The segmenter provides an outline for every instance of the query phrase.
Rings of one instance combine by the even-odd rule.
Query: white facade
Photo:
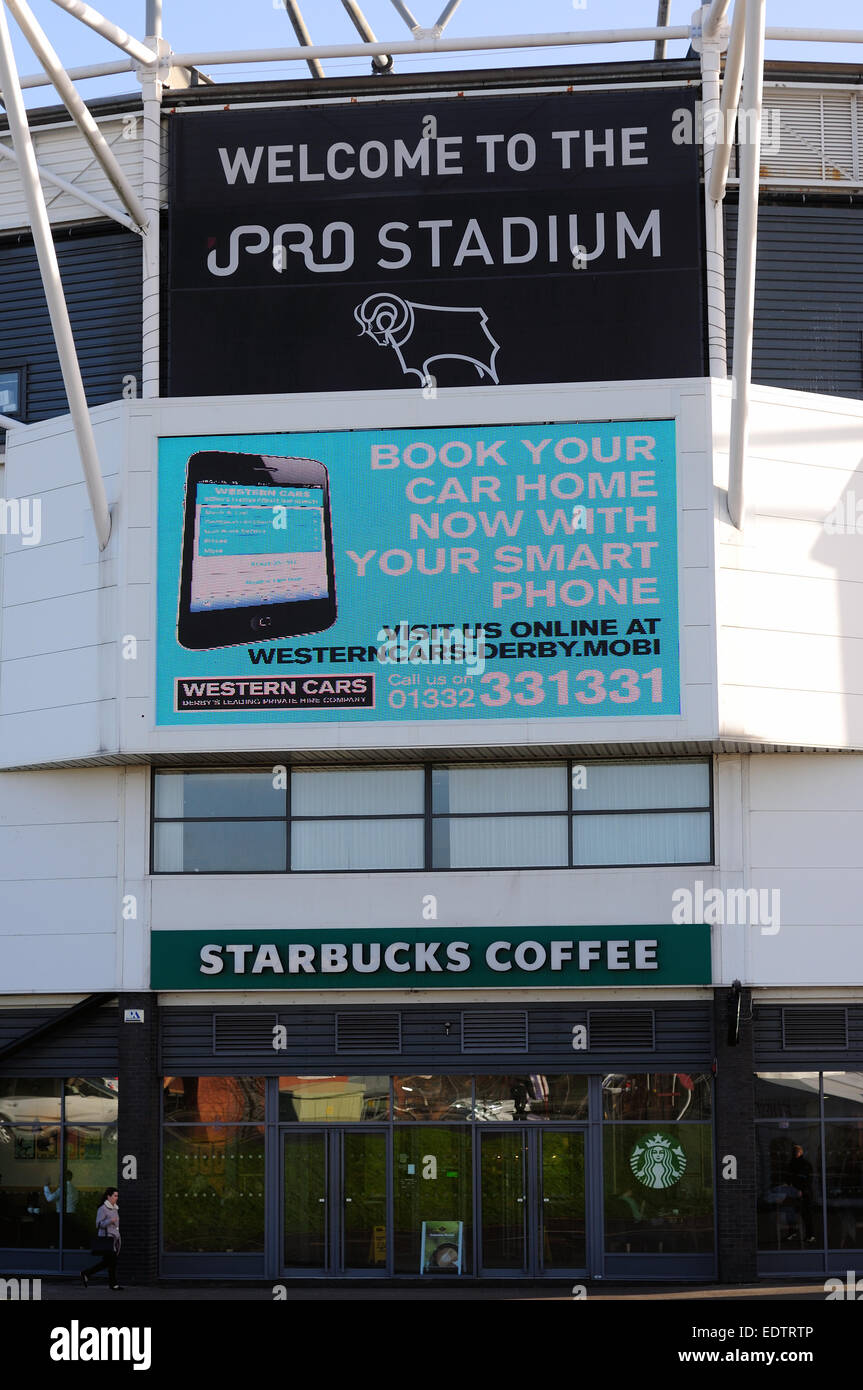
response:
[[[5,497],[42,502],[42,540],[5,536],[0,682],[0,804],[0,995],[148,988],[149,930],[420,925],[423,894],[436,894],[440,920],[459,927],[655,923],[672,921],[676,890],[753,889],[779,892],[779,925],[713,925],[713,982],[842,989],[863,978],[859,904],[863,875],[863,620],[857,594],[863,564],[854,534],[836,528],[856,490],[863,499],[863,403],[756,387],[747,478],[749,521],[741,534],[728,523],[724,496],[730,387],[722,382],[684,381],[565,388],[452,391],[431,402],[397,393],[373,401],[348,395],[326,401],[327,427],[674,417],[677,426],[683,703],[680,717],[349,727],[161,729],[154,728],[155,462],[158,436],[309,429],[322,420],[319,398],[117,403],[93,412],[115,526],[108,549],[98,555],[68,418],[19,429],[10,435]],[[150,755],[240,752],[391,747],[506,746],[526,743],[598,752],[640,742],[667,754],[715,751],[715,867],[376,874],[149,876]],[[122,638],[136,636],[137,658],[122,659]]]
[[[713,984],[743,983],[787,993],[790,986],[841,992],[842,999],[863,998],[859,982],[863,957],[860,899],[863,888],[863,756],[755,754],[715,758],[716,867],[285,875],[149,875],[149,770],[139,766],[0,774],[0,995],[56,995],[148,988],[149,931],[255,929],[421,928],[423,896],[436,895],[439,923],[460,928],[603,925],[671,922],[679,889],[706,895],[713,889],[765,889],[771,918],[748,925],[713,925]],[[567,998],[574,990],[495,990],[494,998]],[[304,1002],[335,1002],[350,996],[331,989],[303,992]],[[391,998],[392,991],[349,991],[352,1002]],[[459,993],[413,991],[411,997],[458,998]],[[596,998],[613,992],[590,990]]]

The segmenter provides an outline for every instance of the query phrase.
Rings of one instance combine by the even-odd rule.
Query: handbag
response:
[[[114,1245],[113,1236],[101,1234],[94,1237],[91,1249],[91,1254],[99,1256],[103,1256],[114,1251]]]

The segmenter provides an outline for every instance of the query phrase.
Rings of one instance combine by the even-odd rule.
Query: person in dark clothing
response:
[[[800,1197],[800,1212],[804,1229],[804,1236],[806,1243],[815,1243],[813,1216],[813,1196],[812,1189],[813,1169],[811,1163],[806,1159],[802,1145],[794,1144],[792,1148],[792,1156],[788,1168],[789,1183],[796,1189]]]
[[[85,1289],[92,1275],[106,1268],[110,1289],[117,1290],[123,1288],[117,1282],[116,1268],[120,1245],[118,1202],[118,1188],[107,1188],[103,1195],[103,1200],[96,1214],[96,1238],[92,1253],[99,1253],[101,1257],[98,1262],[81,1272],[81,1279]]]

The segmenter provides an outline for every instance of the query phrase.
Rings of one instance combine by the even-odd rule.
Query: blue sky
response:
[[[454,36],[535,32],[557,32],[642,26],[655,23],[657,0],[516,0],[463,0],[447,31]],[[290,23],[278,0],[163,0],[165,34],[176,52],[286,46],[295,43]],[[463,55],[421,55],[397,60],[398,71],[448,67],[572,61],[581,62],[650,57],[652,45],[643,45],[521,51],[506,57],[500,54],[469,60]],[[112,61],[119,51],[47,0],[30,0],[31,6],[67,67]],[[815,23],[828,28],[863,28],[860,0],[829,0],[817,7],[808,0],[768,0],[768,25],[807,27]],[[302,10],[314,42],[353,42],[358,40],[340,0],[301,0]],[[776,43],[768,45],[768,57],[863,63],[863,45],[836,46]],[[408,31],[388,0],[361,0],[361,8],[380,39],[409,37]],[[144,36],[145,0],[94,0],[95,7],[136,36]],[[295,64],[271,64],[240,68],[220,67],[212,70],[218,80],[256,75],[267,79],[305,75],[308,69]],[[132,74],[80,84],[85,97],[136,90]],[[430,26],[443,8],[444,0],[407,0],[419,21]],[[39,66],[10,18],[21,73],[34,73]],[[367,72],[366,60],[336,60],[324,64],[328,76]],[[687,24],[695,7],[693,0],[671,0],[671,24]],[[50,88],[28,92],[28,105],[53,104],[56,99]],[[688,45],[679,41],[669,45],[670,56],[683,56]]]

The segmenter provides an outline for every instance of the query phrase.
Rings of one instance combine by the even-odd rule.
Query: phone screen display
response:
[[[324,526],[324,493],[321,485],[291,487],[199,482],[196,489],[190,604],[191,613],[326,599],[328,592],[327,557]]]

